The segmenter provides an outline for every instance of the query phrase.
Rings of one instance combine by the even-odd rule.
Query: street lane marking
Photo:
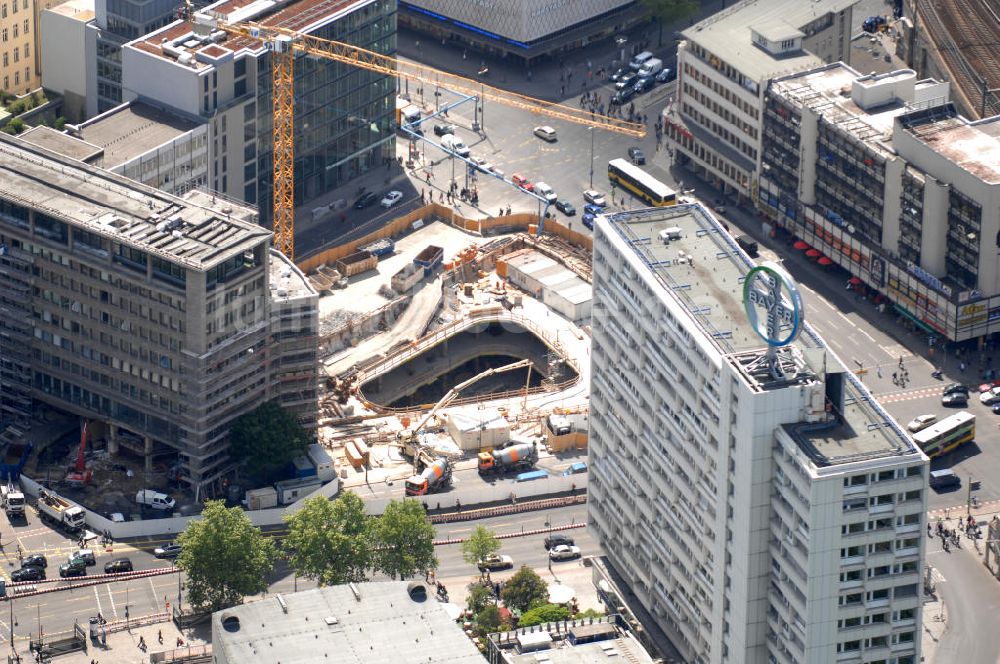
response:
[[[105,584],[105,588],[106,588],[109,599],[112,609],[112,613],[116,619],[118,617],[117,610],[113,597],[111,589],[111,584]]]
[[[98,590],[99,586],[93,586],[95,598],[96,599],[98,612],[99,614],[103,613],[99,594]]]

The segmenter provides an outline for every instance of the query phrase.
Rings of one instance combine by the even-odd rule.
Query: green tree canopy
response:
[[[244,511],[238,507],[227,509],[222,501],[208,501],[200,519],[192,520],[177,539],[183,548],[177,559],[177,566],[187,573],[188,601],[198,610],[214,611],[240,603],[245,596],[263,592],[267,587],[268,576],[272,570],[276,553],[274,543],[265,537],[252,523]]]
[[[374,555],[374,568],[393,578],[406,578],[429,569],[436,569],[438,564],[434,551],[433,541],[435,534],[433,525],[427,520],[425,512],[420,503],[414,499],[392,500],[386,507],[382,515],[373,520],[371,532]]]
[[[353,492],[345,491],[334,502],[321,495],[307,499],[300,510],[285,517],[289,530],[284,542],[290,566],[299,575],[318,580],[321,585],[333,585],[366,580],[371,561],[369,519],[365,512],[363,500]]]
[[[233,457],[242,462],[248,477],[262,484],[270,483],[276,475],[288,466],[293,458],[303,453],[312,441],[310,437],[291,413],[274,401],[261,404],[254,410],[236,419],[230,429],[230,451]]]
[[[497,553],[501,547],[501,542],[496,536],[495,532],[482,525],[478,525],[466,539],[462,542],[461,547],[463,558],[465,562],[471,565],[476,566],[485,558],[489,555]]]
[[[492,604],[489,604],[476,614],[475,618],[477,630],[480,636],[498,631],[501,624],[501,619],[498,607]]]
[[[659,29],[659,46],[663,46],[663,27],[685,19],[697,12],[700,6],[699,0],[640,0],[640,5],[657,21]]]
[[[506,582],[502,591],[501,596],[506,606],[513,610],[517,610],[523,613],[536,606],[547,603],[548,599],[548,592],[547,583],[533,570],[525,565]]]
[[[467,607],[473,614],[477,614],[488,605],[493,604],[492,599],[492,591],[482,583],[477,582],[469,585],[469,593],[467,599]]]
[[[523,613],[518,621],[518,627],[525,627],[547,623],[560,621],[569,619],[571,616],[570,610],[565,606],[553,604],[542,604]]]

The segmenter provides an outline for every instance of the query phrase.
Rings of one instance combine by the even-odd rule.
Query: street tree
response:
[[[364,503],[358,495],[350,491],[345,491],[333,502],[324,496],[317,496],[307,499],[300,510],[284,517],[289,529],[283,545],[287,552],[289,564],[296,574],[317,580],[321,585],[334,585],[367,580],[372,557],[370,543],[369,518],[365,513]]]
[[[501,624],[501,618],[498,607],[492,604],[486,606],[475,615],[476,626],[476,630],[481,638],[488,634],[498,631]]]
[[[557,622],[566,620],[571,617],[571,611],[566,607],[561,605],[549,604],[541,604],[523,613],[518,622],[518,627],[527,627],[547,623]]]
[[[482,525],[478,525],[466,539],[462,542],[461,547],[463,558],[465,562],[471,565],[476,566],[489,555],[495,554],[501,549],[501,542],[496,536],[495,532]]]
[[[371,527],[374,569],[394,578],[407,578],[424,571],[437,568],[438,562],[434,554],[434,527],[427,519],[422,505],[415,499],[391,500],[380,517],[373,519]]]
[[[699,9],[700,4],[699,0],[640,0],[640,4],[657,22],[659,31],[658,40],[658,46],[663,47],[663,29],[665,24],[670,25],[690,17]]]
[[[506,583],[501,593],[501,597],[508,608],[519,611],[523,613],[534,607],[547,603],[548,599],[548,590],[547,583],[532,569],[523,565]]]
[[[492,590],[487,586],[480,582],[469,584],[469,592],[467,598],[467,608],[474,614],[478,614],[485,606],[495,603],[492,601],[493,595]]]
[[[292,414],[276,402],[270,401],[262,404],[252,411],[241,416],[234,421],[230,429],[230,452],[234,458],[242,462],[244,470],[249,478],[261,484],[267,484],[273,481],[278,473],[289,465],[294,457],[303,454],[312,440]]]
[[[264,537],[260,530],[253,525],[244,511],[237,507],[227,509],[223,501],[207,501],[200,519],[192,520],[177,539],[183,548],[175,564],[187,574],[188,600],[197,611],[214,611],[240,603],[245,596],[261,593],[267,589],[269,575],[273,568],[276,552],[273,541]]]

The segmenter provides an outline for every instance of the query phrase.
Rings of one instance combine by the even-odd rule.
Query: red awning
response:
[[[827,257],[823,256],[823,257],[819,258],[817,262],[821,265],[825,266],[830,265],[834,262],[833,261]]]
[[[797,250],[804,250],[809,249],[809,245],[805,242],[801,240],[797,240],[792,246]]]
[[[816,249],[810,249],[806,252],[806,256],[814,258],[822,255],[820,251]]]

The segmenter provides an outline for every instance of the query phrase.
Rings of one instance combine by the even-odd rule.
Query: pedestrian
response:
[[[107,628],[103,626],[101,628],[101,645],[105,647],[106,647],[107,632]]]
[[[164,641],[162,633],[162,630],[158,630],[158,643],[162,645]]]
[[[179,635],[176,640],[176,647],[180,647],[184,645],[184,641],[183,640]]]
[[[421,189],[420,198],[422,204],[424,203],[425,199],[425,193],[424,189]]]
[[[138,644],[139,649],[145,652],[147,648],[146,643],[143,636],[140,636],[140,638]]]
[[[127,605],[125,608],[124,614],[126,621],[129,620],[129,608]]]

